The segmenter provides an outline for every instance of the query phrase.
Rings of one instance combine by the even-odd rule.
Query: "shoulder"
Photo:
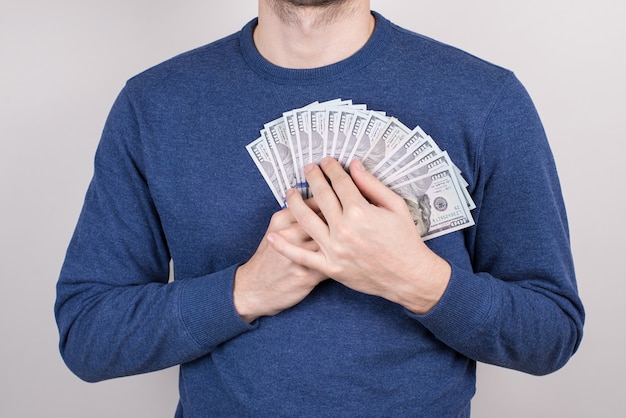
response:
[[[393,60],[404,69],[416,72],[423,76],[427,76],[432,79],[439,79],[462,85],[468,83],[475,85],[479,84],[483,88],[490,84],[499,85],[513,74],[510,70],[457,47],[400,26],[390,21],[376,13],[377,18],[383,24],[388,26],[389,42],[387,43],[386,60]]]
[[[235,33],[197,48],[184,52],[155,65],[133,76],[127,81],[126,89],[136,93],[148,91],[155,92],[172,87],[189,86],[193,88],[199,83],[206,82],[217,76],[230,72],[223,70],[230,69],[236,72],[236,67],[241,64],[241,56],[239,43],[240,33]]]

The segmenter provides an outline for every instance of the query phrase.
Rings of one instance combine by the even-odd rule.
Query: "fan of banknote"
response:
[[[352,160],[359,159],[366,169],[405,200],[418,230],[424,240],[433,238],[474,225],[470,211],[476,207],[467,190],[467,184],[460,171],[451,161],[446,151],[442,151],[431,137],[418,126],[411,130],[397,119],[379,111],[369,110],[366,105],[354,104],[348,100],[337,99],[321,103],[316,102],[304,107],[286,112],[279,118],[265,124],[258,139],[245,146],[280,206],[286,207],[286,190],[297,188],[304,198],[312,198],[304,174],[304,165],[311,163],[318,163],[326,156],[334,157],[347,171]]]

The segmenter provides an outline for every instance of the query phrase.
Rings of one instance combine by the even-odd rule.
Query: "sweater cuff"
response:
[[[233,289],[235,272],[238,264],[218,273],[191,279],[186,279],[180,297],[180,313],[182,321],[192,338],[204,349],[211,350],[218,345],[238,335],[256,328],[257,326],[249,324],[242,320],[235,308],[233,300]]]
[[[452,274],[448,286],[441,300],[427,314],[419,315],[406,311],[410,316],[417,320],[428,329],[439,339],[453,348],[460,342],[473,337],[478,329],[482,327],[489,315],[493,306],[494,291],[489,278],[457,269],[453,265]]]

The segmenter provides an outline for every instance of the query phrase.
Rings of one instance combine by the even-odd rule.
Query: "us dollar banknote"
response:
[[[474,225],[474,221],[466,202],[453,169],[449,166],[444,166],[423,176],[414,178],[394,185],[390,188],[400,195],[406,202],[414,222],[424,241]]]
[[[325,157],[335,158],[347,171],[353,159],[360,160],[367,169],[384,184],[403,198],[423,239],[430,239],[474,225],[471,210],[476,207],[468,190],[469,185],[451,159],[420,126],[410,129],[398,119],[380,110],[373,110],[362,104],[355,104],[350,100],[335,99],[325,102],[313,102],[303,107],[286,111],[279,117],[263,125],[259,137],[245,147],[280,207],[286,207],[286,191],[293,188],[297,189],[305,199],[312,197],[304,173],[304,167],[308,164],[317,164]]]

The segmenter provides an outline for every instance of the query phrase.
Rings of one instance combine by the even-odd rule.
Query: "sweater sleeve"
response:
[[[201,277],[168,282],[170,256],[166,239],[145,175],[139,130],[132,106],[123,91],[115,102],[108,119],[96,154],[94,172],[79,220],[69,246],[57,285],[55,312],[60,335],[60,351],[68,367],[79,377],[89,382],[158,370],[193,360],[205,355],[221,343],[253,328],[239,318],[233,305],[232,294],[235,266]]]
[[[482,149],[475,163],[475,182],[472,193],[478,207],[474,212],[476,226],[465,232],[465,241],[471,260],[473,272],[454,265],[450,283],[441,301],[426,315],[414,316],[438,338],[457,351],[475,360],[539,375],[550,373],[562,367],[578,348],[582,337],[584,310],[578,295],[570,246],[567,219],[554,161],[539,118],[528,94],[512,74],[508,79],[486,121],[481,136]]]

